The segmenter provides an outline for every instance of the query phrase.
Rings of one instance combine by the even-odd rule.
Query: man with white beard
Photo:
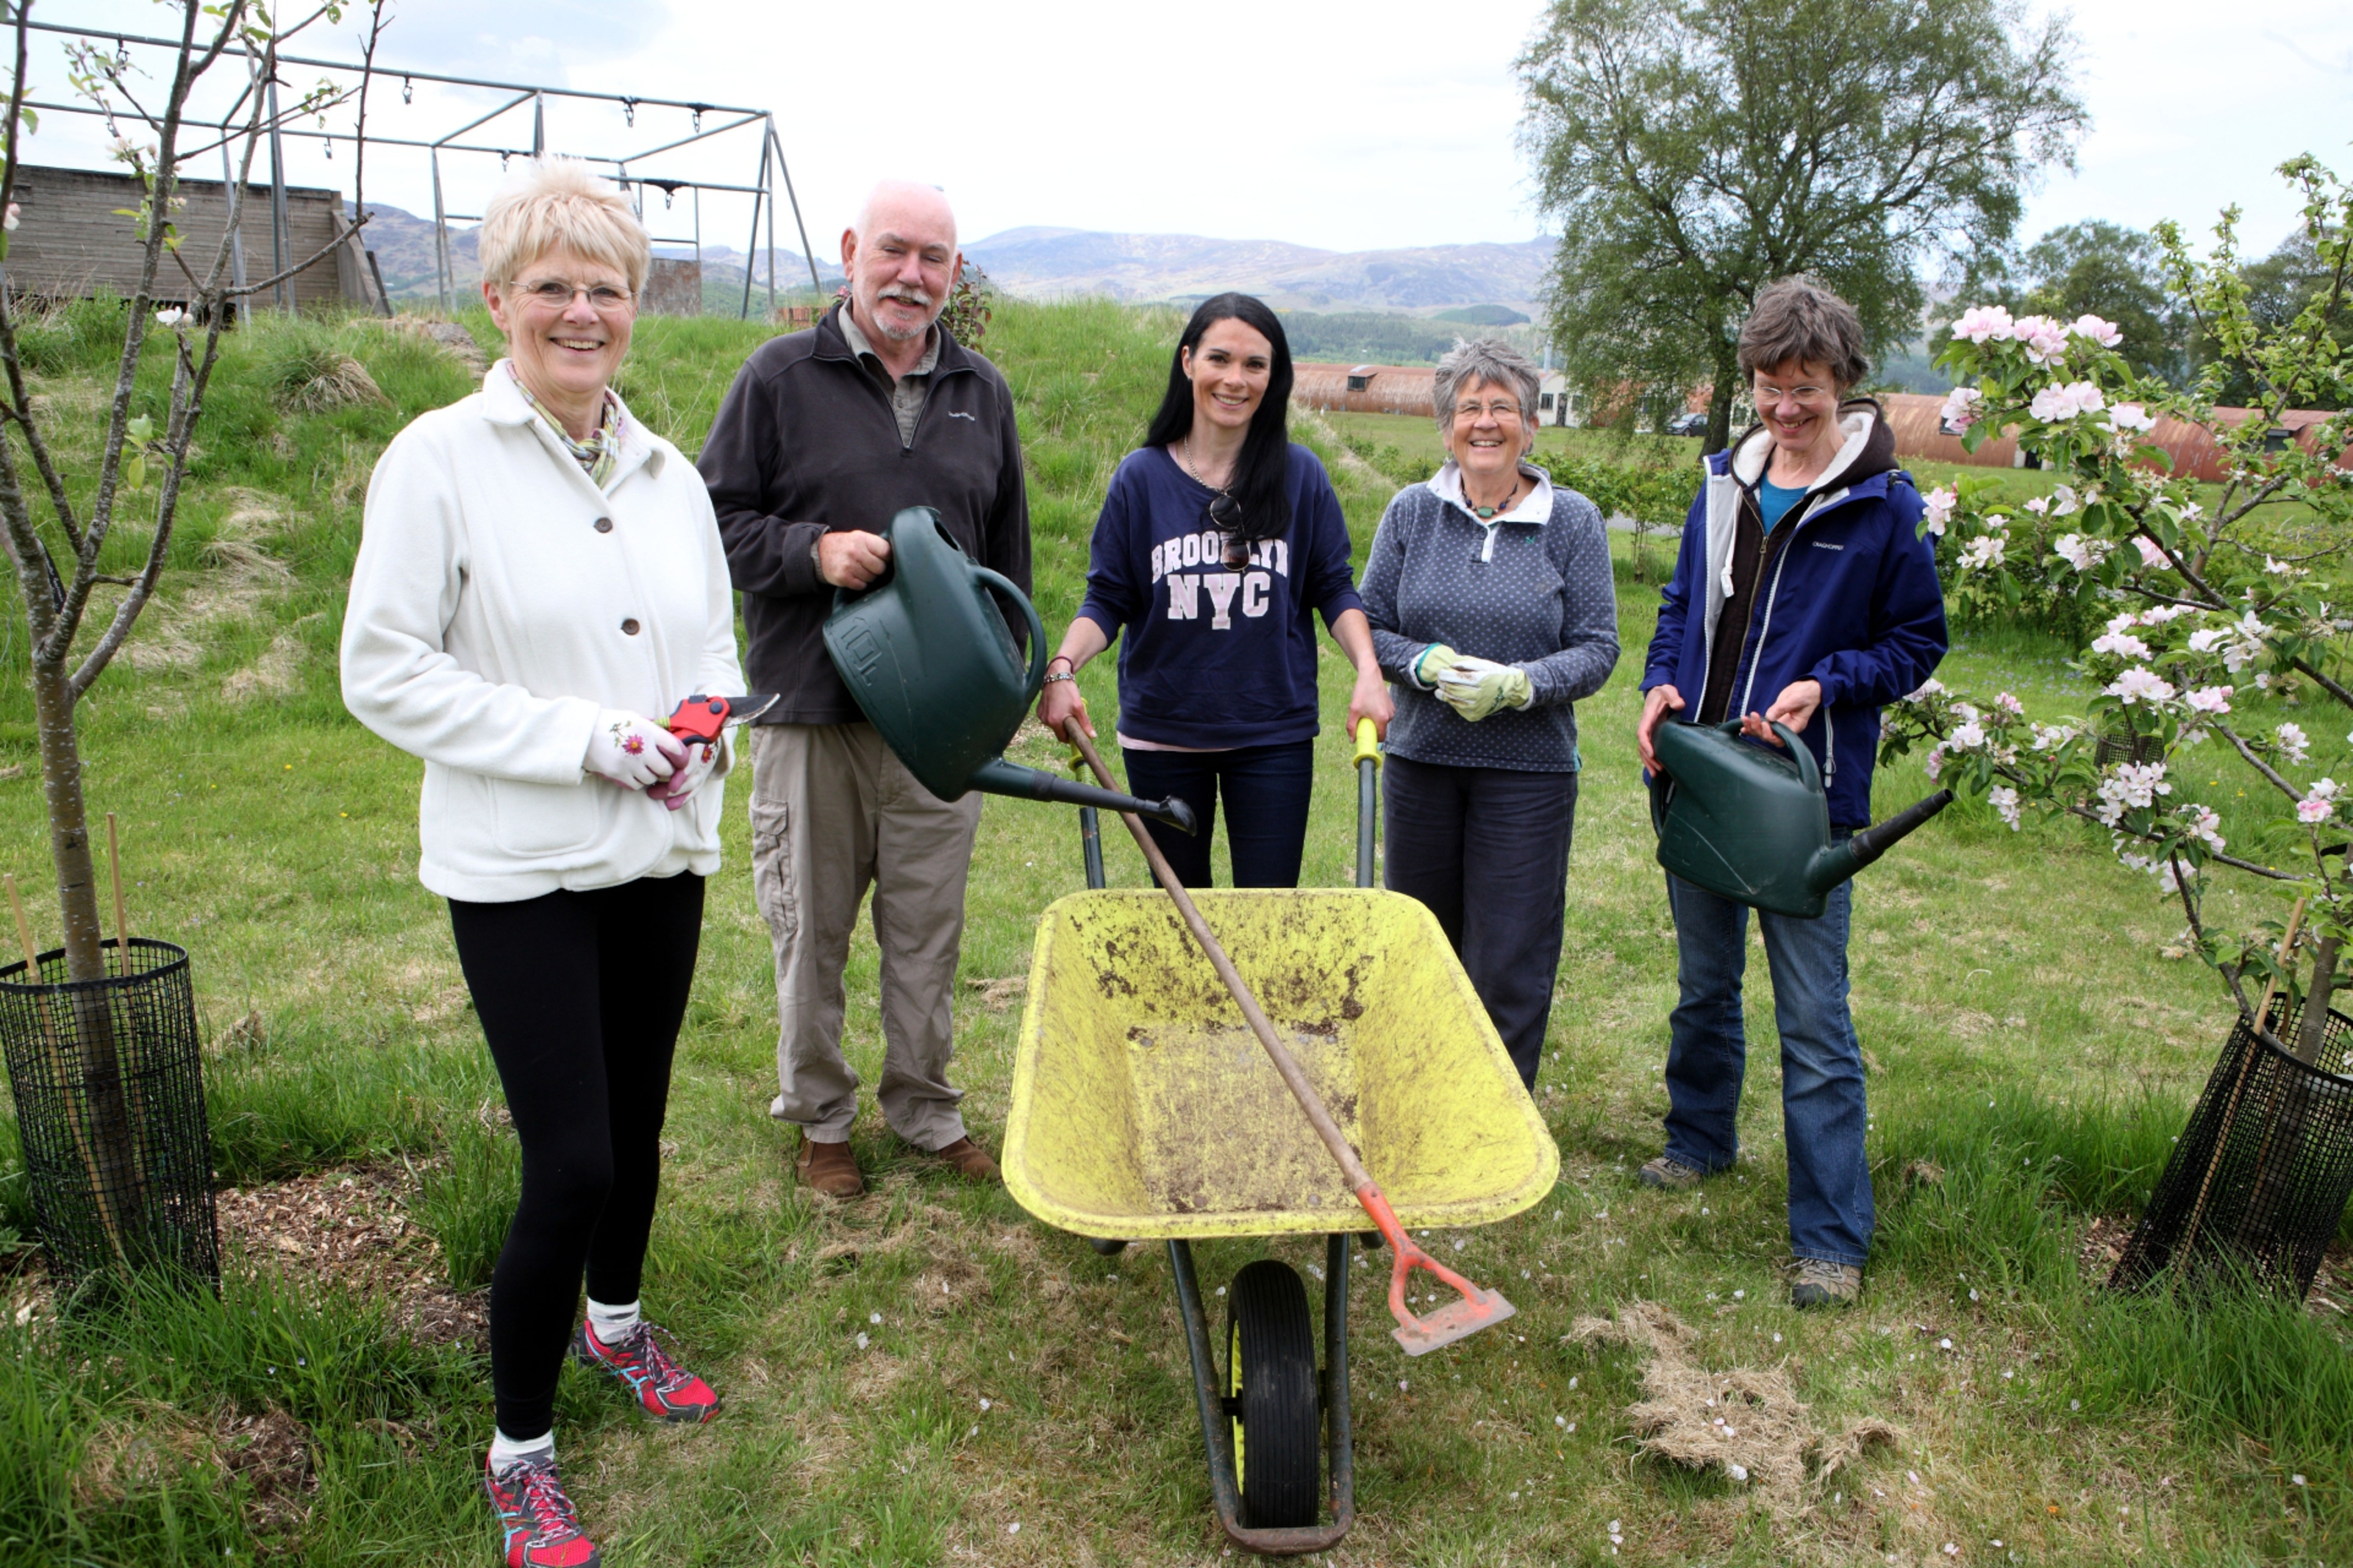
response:
[[[971,1180],[996,1179],[997,1163],[967,1137],[946,1072],[953,1044],[952,999],[966,877],[981,810],[977,794],[944,804],[916,781],[861,716],[820,640],[836,588],[864,588],[887,571],[890,544],[878,532],[903,507],[931,506],[969,557],[1029,590],[1031,543],[1012,396],[990,362],[956,342],[937,320],[963,267],[952,210],[936,188],[896,180],[875,186],[840,245],[849,293],[810,331],[772,340],[749,357],[721,406],[698,466],[712,495],[735,587],[742,591],[751,688],[783,695],[752,730],[754,895],[772,932],[779,1010],[778,1089],[770,1114],[802,1129],[796,1165],[800,1180],[827,1196],[853,1197],[865,1186],[849,1142],[860,1079],[843,1057],[844,972],[860,901],[872,887],[885,1056],[876,1099],[899,1139]]]

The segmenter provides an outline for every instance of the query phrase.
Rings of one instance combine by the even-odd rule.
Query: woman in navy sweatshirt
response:
[[[1118,733],[1132,793],[1184,798],[1201,818],[1198,836],[1153,824],[1155,840],[1186,886],[1210,883],[1209,832],[1223,795],[1234,887],[1294,887],[1298,881],[1313,778],[1313,741],[1318,731],[1317,654],[1311,612],[1319,612],[1356,669],[1347,724],[1370,717],[1385,734],[1392,708],[1352,575],[1349,538],[1338,501],[1317,458],[1288,440],[1285,418],[1293,374],[1286,339],[1276,315],[1255,297],[1226,292],[1201,304],[1181,335],[1163,403],[1139,448],[1115,472],[1092,535],[1086,597],[1049,668],[1039,718],[1057,736],[1071,717],[1094,734],[1074,673],[1128,630],[1120,656]]]

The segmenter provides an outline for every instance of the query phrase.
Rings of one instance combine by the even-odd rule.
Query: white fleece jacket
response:
[[[663,719],[689,693],[742,694],[729,574],[712,505],[698,471],[670,444],[628,418],[617,469],[602,493],[533,413],[501,360],[475,395],[420,416],[391,442],[373,473],[340,650],[347,709],[372,731],[423,761],[419,879],[433,892],[465,901],[501,902],[719,867],[723,784],[733,749],[679,812],[582,771],[596,711],[614,707]]]

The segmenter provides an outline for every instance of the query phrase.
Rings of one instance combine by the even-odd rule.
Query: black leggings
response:
[[[533,1439],[551,1430],[554,1396],[584,1276],[591,1299],[616,1305],[636,1300],[659,1184],[659,1145],[674,1046],[689,994],[700,935],[704,879],[690,873],[583,892],[559,891],[512,903],[450,902],[456,948],[511,1110],[522,1152],[521,1200],[492,1277],[490,1315],[493,1392],[499,1429],[515,1439]]]

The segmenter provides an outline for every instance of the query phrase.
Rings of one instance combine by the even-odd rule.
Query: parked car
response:
[[[1673,416],[1667,423],[1665,428],[1667,434],[1679,437],[1700,437],[1705,433],[1708,416],[1704,412],[1687,412]]]

